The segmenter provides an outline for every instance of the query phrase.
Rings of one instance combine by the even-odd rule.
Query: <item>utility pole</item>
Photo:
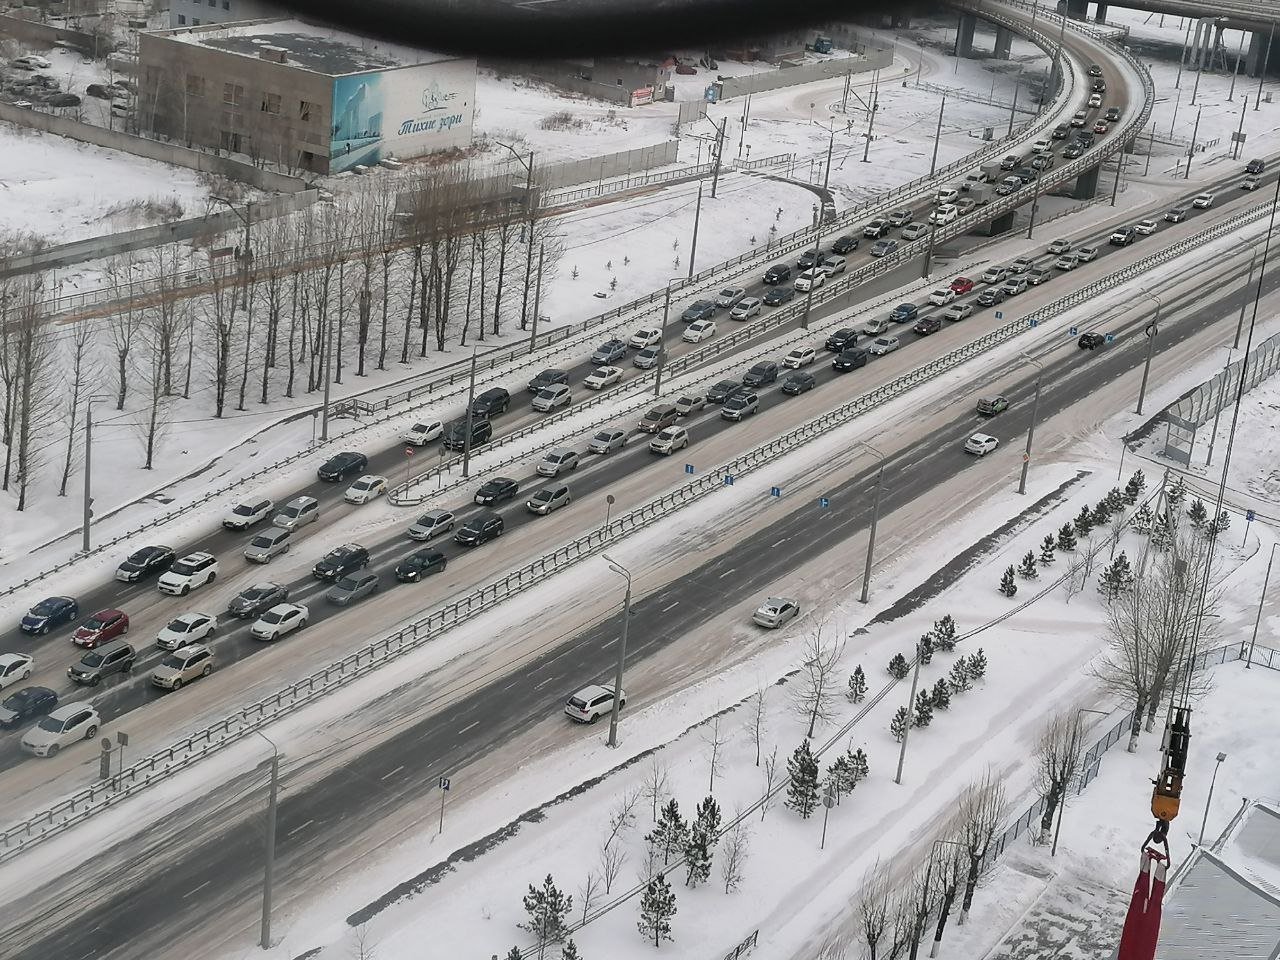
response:
[[[473,431],[477,357],[477,348],[473,347],[470,369],[469,385],[466,420],[466,432],[464,438],[463,460],[462,475],[464,479],[469,477],[469,464]]]
[[[328,433],[330,406],[330,398],[334,324],[332,314],[326,318],[325,349],[323,404],[321,428],[321,442],[327,441],[329,437]]]
[[[701,180],[699,182],[698,191],[689,262],[688,279],[692,279],[694,275],[698,234],[703,193],[703,186]],[[712,195],[714,198],[714,185]]]
[[[1232,157],[1233,161],[1238,159],[1243,130],[1243,126],[1247,107],[1247,99],[1241,103],[1242,105],[1236,139],[1233,143],[1233,150]]]
[[[1035,383],[1035,390],[1033,400],[1033,404],[1021,470],[1019,486],[1017,491],[1019,495],[1025,495],[1026,489],[1026,484],[1032,452],[1034,433],[1036,423],[1043,371],[1042,363],[1024,353],[1023,358],[1035,365],[1038,371]]]
[[[1007,135],[1012,137],[1019,93],[1022,73],[1020,68],[1019,74],[1016,80],[1012,103],[1010,113]]]
[[[1241,36],[1230,86],[1228,100],[1233,102],[1234,90],[1241,62],[1246,31],[1241,31]],[[1247,96],[1243,99],[1247,105]]]
[[[1184,179],[1188,179],[1195,151],[1198,134],[1198,129],[1203,108],[1202,106],[1198,108],[1196,121],[1193,130],[1193,135],[1188,153],[1188,157]]]
[[[249,305],[248,301],[250,281],[250,274],[252,258],[252,238],[251,234],[253,201],[247,201],[246,206],[246,214],[244,218],[245,232],[245,244],[241,259],[242,271],[242,291],[241,308],[247,310]]]
[[[821,211],[818,212],[818,223],[815,229],[815,241],[814,252],[809,288],[806,294],[805,306],[802,318],[802,329],[809,330],[810,316],[817,272],[821,272],[821,250],[820,246],[824,223]]]
[[[623,681],[632,591],[632,577],[628,570],[605,555],[603,555],[611,570],[625,578],[626,582],[619,654],[616,668],[609,737],[607,743],[611,747],[617,747],[617,729],[623,693]]]
[[[532,265],[532,246],[535,230],[535,224],[534,203],[532,190],[533,186],[534,152],[531,151],[528,158],[525,201],[526,211],[528,215],[528,232],[526,256],[526,267],[521,318],[521,330],[527,329],[527,314]]]
[[[943,94],[940,107],[935,135],[935,141],[933,147],[931,165],[929,176],[931,179],[936,171],[936,166],[941,132],[946,100],[946,94]]]
[[[713,171],[713,178],[711,194],[711,198],[715,199],[717,195],[717,190],[722,161],[723,149],[723,144],[727,122],[727,116],[721,122],[717,131],[715,165]]]
[[[92,406],[95,401],[109,399],[105,396],[91,396],[86,403],[85,424],[85,445],[82,508],[82,552],[87,553],[91,550],[90,534],[92,515],[91,476],[92,426]]]
[[[885,458],[883,454],[869,444],[864,441],[861,446],[876,457],[879,463],[873,495],[872,513],[862,587],[860,598],[860,602],[867,603],[869,598],[869,587],[877,526]]]
[[[1203,839],[1207,823],[1207,819],[1210,810],[1214,788],[1218,771],[1221,765],[1227,758],[1227,754],[1224,751],[1217,754],[1215,767],[1211,779],[1211,784],[1209,790],[1198,839],[1197,846],[1203,846]]]
[[[1154,147],[1155,125],[1155,121],[1153,120],[1151,128],[1151,132],[1149,138],[1149,144],[1144,173],[1144,177],[1150,174],[1150,170],[1151,159]]]
[[[1248,305],[1247,293],[1252,283],[1252,276],[1256,263],[1257,255],[1256,250],[1251,257],[1249,271],[1245,286],[1246,297],[1242,301],[1241,308],[1232,348],[1234,350],[1239,349],[1239,343],[1246,309]]]
[[[1245,669],[1251,669],[1252,659],[1261,617],[1264,605],[1277,543],[1273,543],[1271,550],[1258,605],[1258,609],[1249,646]]]
[[[1124,147],[1120,147],[1120,158],[1116,162],[1116,177],[1115,182],[1111,184],[1111,206],[1116,206],[1116,196],[1120,191],[1120,178],[1124,173],[1124,169],[1125,161],[1128,155],[1124,151]]]
[[[664,295],[664,305],[662,329],[663,337],[661,351],[658,356],[656,370],[654,394],[655,398],[659,397],[667,350],[666,345],[666,338],[670,312],[671,290],[671,283],[680,282],[680,278],[670,278],[667,283]]]
[[[872,102],[868,114],[868,126],[862,162],[869,162],[869,149],[872,141],[873,127],[875,116],[878,111],[878,84],[872,89]]]
[[[829,177],[831,170],[832,157],[834,141],[834,117],[830,118],[829,133],[829,144],[827,153],[823,184],[823,190],[824,194],[828,194]]]
[[[1259,110],[1262,93],[1263,82],[1265,77],[1266,69],[1269,63],[1271,46],[1275,31],[1275,22],[1273,19],[1271,26],[1267,43],[1263,57],[1259,69],[1259,81],[1254,110]]]
[[[894,783],[900,785],[909,735],[913,719],[918,682],[919,670],[922,658],[921,642],[917,640],[913,670],[911,689],[907,706],[907,721],[903,729],[903,734]]]
[[[1150,365],[1154,352],[1156,338],[1158,334],[1158,323],[1162,305],[1160,297],[1154,294],[1148,294],[1156,303],[1156,312],[1151,322],[1144,328],[1144,332],[1148,339],[1148,347],[1144,367],[1139,396],[1135,413],[1140,416],[1143,412],[1145,393],[1148,381]]]
[[[1227,359],[1224,364],[1223,378],[1220,384],[1219,397],[1210,435],[1210,439],[1206,462],[1206,466],[1210,466],[1212,462],[1212,457],[1221,416],[1227,383],[1230,378],[1231,356],[1232,351],[1228,351]]]
[[[271,945],[270,935],[277,818],[279,755],[275,744],[259,732],[271,745],[273,750],[269,799],[266,823],[266,849],[260,943],[262,949],[269,949]]]
[[[1192,20],[1188,17],[1186,32],[1182,46],[1180,60],[1175,79],[1175,88],[1180,89],[1180,80],[1182,71],[1187,59],[1188,46],[1192,24]]]
[[[545,242],[539,242],[538,269],[536,280],[534,303],[534,313],[532,321],[532,329],[530,341],[530,353],[535,351],[537,344],[536,339],[540,308],[541,285],[543,276],[544,254]]]

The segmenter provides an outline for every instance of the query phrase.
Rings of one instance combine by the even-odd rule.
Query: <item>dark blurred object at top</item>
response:
[[[614,54],[693,47],[715,47],[718,42],[754,35],[771,35],[801,29],[835,19],[855,19],[900,6],[883,0],[812,0],[799,4],[782,0],[359,0],[309,0],[279,4],[299,17],[324,20],[351,31],[446,52],[475,56],[536,58]]]

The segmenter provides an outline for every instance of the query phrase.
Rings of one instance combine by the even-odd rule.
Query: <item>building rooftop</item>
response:
[[[293,67],[331,76],[336,76],[438,62],[455,58],[447,55],[400,45],[382,42],[296,19],[283,18],[170,29],[158,34],[172,39],[255,59],[263,59],[262,52],[270,47],[283,52],[283,62]]]

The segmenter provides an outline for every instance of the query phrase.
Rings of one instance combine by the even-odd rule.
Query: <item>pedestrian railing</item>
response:
[[[759,930],[757,929],[750,934],[732,950],[725,956],[724,960],[736,960],[748,953],[756,946]]]

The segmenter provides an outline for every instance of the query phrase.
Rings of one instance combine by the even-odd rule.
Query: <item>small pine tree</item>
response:
[[[541,888],[529,885],[529,892],[522,900],[528,919],[518,925],[534,936],[538,944],[540,954],[546,945],[564,940],[568,932],[566,921],[572,906],[572,897],[562,894],[555,885],[552,876],[548,873]]]
[[[1199,497],[1195,497],[1192,501],[1190,506],[1187,511],[1187,515],[1193,528],[1198,530],[1202,528],[1208,519],[1208,511],[1203,501]]]
[[[1148,504],[1144,503],[1138,507],[1130,522],[1133,529],[1139,534],[1146,535],[1150,532],[1153,521],[1153,514]]]
[[[1103,500],[1096,504],[1091,514],[1091,519],[1093,527],[1105,527],[1109,520],[1111,512],[1108,505],[1107,501]]]
[[[629,256],[625,255],[624,256],[624,261],[623,259],[624,266],[629,266],[630,262],[630,260]]]
[[[672,940],[670,920],[676,913],[675,895],[664,875],[659,874],[649,880],[640,904],[641,918],[638,923],[638,929],[647,938],[651,937],[657,948],[663,939]]]
[[[1051,534],[1047,534],[1041,544],[1039,557],[1039,561],[1042,566],[1047,566],[1053,563],[1056,559],[1055,544],[1055,537]]]
[[[898,653],[893,656],[888,665],[888,671],[895,679],[900,680],[905,678],[910,672],[910,666],[903,654]]]
[[[907,728],[909,721],[908,709],[904,706],[898,709],[891,721],[890,730],[893,737],[896,742],[901,742]]]
[[[561,960],[582,960],[581,954],[578,950],[574,941],[570,938],[564,945],[561,952]]]
[[[969,657],[961,655],[953,664],[948,677],[948,683],[953,693],[960,693],[968,691],[972,686],[972,679],[969,666]]]
[[[979,647],[977,651],[968,658],[967,672],[972,682],[976,682],[984,677],[987,663],[983,648]]]
[[[867,690],[867,682],[863,671],[860,665],[857,665],[848,680],[849,688],[847,695],[848,699],[854,704],[861,703],[865,698]]]
[[[796,749],[788,762],[788,772],[790,779],[785,806],[796,811],[806,820],[813,812],[818,802],[819,765],[811,753],[808,738]]]
[[[609,286],[611,291],[616,291],[618,285],[618,281],[616,276],[610,278]]]
[[[922,665],[927,665],[931,663],[933,653],[935,648],[933,632],[927,632],[921,636],[918,646],[918,654]]]
[[[1024,579],[1033,580],[1038,578],[1038,571],[1035,554],[1029,550],[1024,556],[1021,561],[1018,568],[1018,572]]]
[[[1137,470],[1129,479],[1126,485],[1124,493],[1125,501],[1128,505],[1133,505],[1141,494],[1145,487],[1145,477],[1142,470]]]
[[[912,722],[912,726],[921,728],[926,727],[930,724],[933,714],[933,706],[931,694],[926,690],[918,691]]]
[[[1086,537],[1094,525],[1093,516],[1092,512],[1088,506],[1084,506],[1073,522],[1075,532],[1078,537]]]
[[[1133,575],[1126,555],[1122,550],[1104,570],[1099,579],[1099,590],[1107,601],[1111,602],[1130,589],[1133,583]]]
[[[1107,506],[1108,513],[1113,514],[1122,509],[1126,505],[1125,495],[1117,485],[1109,491],[1104,499]]]
[[[695,820],[691,826],[684,850],[688,870],[685,884],[690,887],[696,887],[699,883],[706,882],[710,875],[713,850],[721,821],[720,809],[713,797],[709,796],[697,806]]]
[[[949,708],[951,700],[951,687],[945,678],[939,678],[932,688],[931,699],[934,708],[938,710],[945,710]]]
[[[662,809],[659,819],[653,830],[646,837],[646,841],[653,847],[662,851],[664,866],[668,863],[673,852],[684,849],[688,841],[689,826],[679,811],[678,802],[673,797]]]
[[[1057,550],[1064,552],[1071,552],[1075,550],[1077,546],[1077,539],[1074,526],[1070,523],[1066,523],[1060,528],[1057,538]]]
[[[944,614],[941,618],[935,621],[933,629],[936,650],[950,652],[954,650],[956,642],[956,628],[953,618],[948,614]]]
[[[851,782],[850,791],[860,782],[869,776],[869,760],[861,747],[852,752],[846,751]]]
[[[829,765],[824,782],[825,786],[835,795],[838,803],[842,794],[850,791],[853,786],[848,754],[841,754]]]
[[[1211,527],[1206,529],[1206,535],[1220,535],[1226,531],[1230,525],[1230,517],[1226,510],[1219,512],[1216,522]]]
[[[513,946],[506,956],[505,960],[524,960],[520,946]]]
[[[571,271],[571,279],[577,279],[580,275],[578,266],[574,265]]]
[[[1018,587],[1015,578],[1015,574],[1014,567],[1011,565],[1006,568],[1000,583],[999,590],[1003,595],[1010,598],[1016,595]]]
[[[606,262],[605,267],[607,271],[612,271],[613,267],[612,261],[611,259]]]
[[[1167,502],[1175,508],[1179,508],[1184,501],[1186,496],[1186,491],[1185,482],[1180,475],[1176,475],[1172,483],[1166,486],[1165,493]]]
[[[1156,516],[1150,532],[1149,541],[1154,548],[1160,551],[1166,550],[1173,543],[1173,531],[1174,527],[1168,509]]]

